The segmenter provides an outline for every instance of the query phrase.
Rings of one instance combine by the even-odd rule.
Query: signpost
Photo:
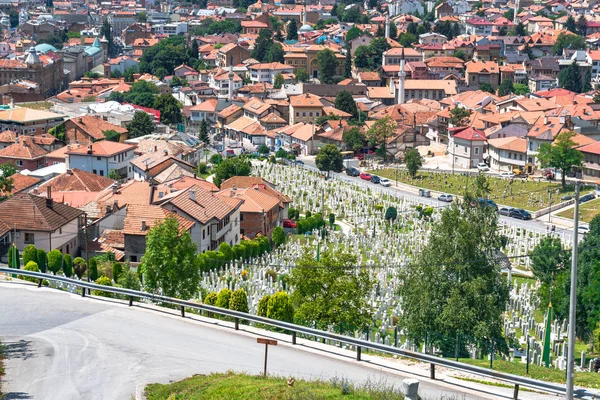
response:
[[[257,343],[261,344],[265,344],[265,349],[264,370],[264,376],[266,379],[267,373],[267,365],[268,349],[269,345],[276,346],[277,346],[277,341],[264,338],[257,338]]]

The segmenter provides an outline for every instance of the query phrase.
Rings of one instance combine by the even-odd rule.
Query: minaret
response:
[[[404,89],[405,79],[406,74],[404,70],[405,65],[405,61],[404,48],[402,48],[402,49],[399,74],[398,73],[399,78],[398,89],[398,104],[403,104],[405,101],[405,93]]]
[[[233,56],[230,56],[230,61],[229,72],[228,79],[229,77],[228,94],[228,100],[232,101],[233,97],[234,74],[233,71]]]
[[[390,36],[390,19],[389,10],[387,14],[386,13],[385,32],[385,37],[387,40]]]
[[[519,8],[520,8],[520,2],[519,0],[515,0],[514,12],[513,21],[514,24],[518,24],[519,20],[517,16]]]
[[[303,26],[307,25],[307,15],[306,2],[307,0],[304,1],[303,16]]]

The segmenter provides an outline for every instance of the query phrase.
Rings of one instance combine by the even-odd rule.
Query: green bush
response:
[[[272,282],[276,282],[277,278],[277,272],[271,269],[270,269],[266,271],[265,275],[270,278],[271,283]]]
[[[59,250],[55,249],[54,249],[47,254],[48,266],[48,268],[55,276],[57,272],[59,272],[62,267],[62,261],[63,259],[62,254]]]
[[[69,254],[65,254],[63,258],[63,266],[62,266],[65,276],[71,278],[73,275],[73,259],[71,255]]]
[[[47,255],[44,249],[37,249],[37,259],[38,267],[41,272],[46,273],[47,271]]]
[[[218,250],[223,254],[224,258],[224,260],[229,261],[233,260],[234,258],[234,253],[231,247],[228,243],[224,242],[219,245],[219,246]]]
[[[82,278],[85,273],[87,269],[87,266],[85,260],[81,257],[76,257],[73,261],[74,271],[76,276],[80,279],[82,279]]]
[[[213,292],[210,292],[204,299],[204,304],[211,306],[215,306],[217,301],[218,297],[217,293]],[[214,313],[208,311],[207,316],[210,318],[214,318]]]
[[[38,261],[37,256],[37,251],[36,247],[32,244],[28,244],[24,249],[22,253],[22,256],[23,264],[26,265],[31,261],[35,262],[37,265]]]
[[[271,296],[268,302],[267,309],[267,317],[269,318],[287,322],[293,322],[293,316],[294,312],[292,304],[290,298],[286,292],[280,291]]]
[[[264,295],[260,300],[257,307],[257,314],[258,316],[267,317],[267,313],[268,303],[270,299],[271,295]]]
[[[141,283],[138,276],[135,272],[131,271],[128,266],[124,271],[120,273],[118,283],[120,286],[126,289],[136,290],[137,291],[141,290]],[[137,301],[138,299],[137,297],[133,297],[133,300]],[[130,296],[123,296],[128,298]]]
[[[278,226],[273,229],[272,233],[271,238],[276,247],[278,247],[283,244],[284,244],[286,240],[286,236],[285,232],[282,227]]]
[[[247,295],[244,289],[236,289],[231,295],[229,305],[229,309],[233,310],[247,313],[249,312]]]
[[[91,258],[89,261],[89,276],[90,280],[95,281],[98,279],[97,261],[96,258]]]
[[[112,277],[114,281],[114,282],[118,282],[119,279],[124,270],[123,265],[123,264],[118,262],[114,262],[113,264],[112,262]]]
[[[13,245],[9,248],[8,253],[8,265],[11,269],[12,268],[20,269],[21,265],[20,260],[20,256],[19,251],[17,247]]]
[[[237,244],[232,247],[233,255],[233,259],[236,260],[241,260],[244,258],[245,254],[245,248],[244,246],[240,244]]]
[[[203,175],[208,173],[208,167],[206,163],[202,162],[200,162],[198,166],[198,173]]]
[[[217,300],[216,301],[215,306],[228,309],[232,292],[230,289],[225,288],[220,291],[217,296]]]
[[[112,281],[109,277],[104,276],[100,276],[95,282],[96,284],[106,286],[113,286]],[[93,290],[92,293],[93,295],[111,298],[115,296],[111,293],[98,290]]]
[[[35,261],[30,261],[25,265],[24,270],[29,271],[36,272],[40,272],[38,265]],[[26,276],[19,275],[18,278],[23,280],[37,283],[39,282],[39,278],[37,278]]]

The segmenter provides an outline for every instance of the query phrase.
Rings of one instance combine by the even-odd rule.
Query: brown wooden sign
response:
[[[277,345],[277,341],[276,340],[272,340],[264,338],[257,338],[257,343],[262,344],[275,346]]]

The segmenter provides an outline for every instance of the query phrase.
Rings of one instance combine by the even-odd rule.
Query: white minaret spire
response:
[[[404,48],[402,48],[402,51],[400,65],[400,69],[398,74],[399,78],[398,91],[398,104],[403,104],[405,101],[405,89],[404,91],[405,78],[406,74],[404,70],[405,65],[405,61]]]
[[[515,0],[515,3],[513,21],[511,21],[515,24],[518,24],[519,20],[518,16],[517,18],[518,11],[520,7],[520,2],[519,0]]]
[[[307,25],[307,13],[306,4],[306,0],[304,1],[303,16],[303,26],[306,25]]]
[[[387,14],[386,13],[385,31],[385,38],[389,38],[390,36],[390,19],[389,10]]]
[[[230,59],[229,75],[228,76],[229,80],[228,91],[228,99],[232,101],[233,95],[234,76],[233,69],[233,56],[231,56]]]

